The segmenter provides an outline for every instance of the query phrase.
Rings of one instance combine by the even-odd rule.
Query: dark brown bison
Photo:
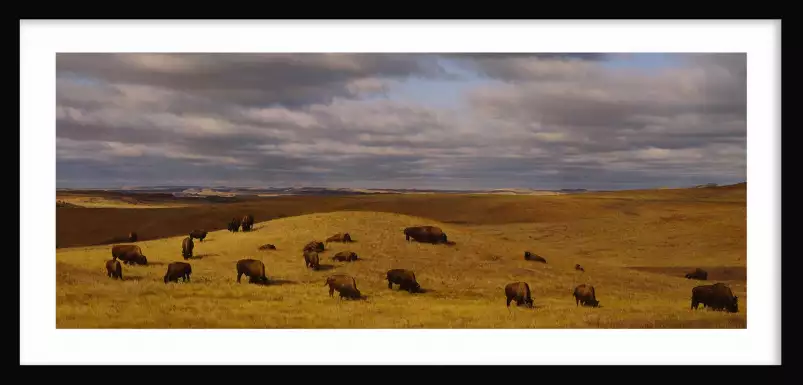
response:
[[[316,241],[312,241],[308,243],[303,247],[303,251],[310,251],[322,252],[325,250],[325,246],[323,242]]]
[[[585,284],[579,284],[574,290],[573,295],[576,301],[576,306],[582,305],[592,307],[599,307],[599,302],[595,296],[595,289],[593,286]]]
[[[352,242],[352,240],[349,233],[338,233],[334,235],[333,235],[325,240],[325,242],[340,242],[345,243]]]
[[[249,283],[268,284],[268,279],[265,273],[265,267],[263,261],[252,259],[243,259],[238,261],[236,265],[237,271],[237,282],[240,283],[242,275],[249,277]]]
[[[697,286],[692,289],[691,308],[696,310],[699,304],[703,304],[704,308],[709,307],[715,310],[725,310],[734,313],[738,312],[738,297],[734,295],[729,287],[722,283],[717,283],[712,285]]]
[[[140,247],[136,245],[130,245],[124,244],[122,245],[116,245],[112,247],[112,259],[115,260],[119,259],[125,264],[129,265],[138,264],[143,265],[147,265],[147,259],[145,255],[143,255]]]
[[[542,257],[536,254],[532,253],[528,251],[525,251],[524,256],[525,260],[538,262],[547,263],[545,259]]]
[[[241,224],[240,219],[236,218],[232,218],[229,222],[227,227],[228,231],[233,232],[238,232]]]
[[[182,278],[184,282],[190,281],[190,276],[192,272],[191,265],[185,262],[173,262],[168,265],[166,273],[164,277],[164,283],[173,282],[178,282],[179,278]]]
[[[304,253],[305,267],[310,268],[317,271],[320,266],[320,262],[318,252],[311,250],[305,250]]]
[[[689,279],[706,280],[707,280],[708,273],[704,270],[699,268],[696,268],[693,272],[685,274],[685,278]]]
[[[523,305],[529,308],[533,308],[533,301],[529,285],[525,282],[514,282],[506,285],[505,288],[506,301],[507,307],[510,307],[510,303],[515,300],[517,306],[521,306]]]
[[[185,261],[193,256],[194,243],[192,239],[193,238],[187,237],[182,241],[182,255]]]
[[[447,234],[442,231],[439,227],[431,226],[416,226],[414,227],[409,227],[404,229],[404,233],[407,241],[413,240],[420,243],[430,243],[434,244],[443,243],[448,243]]]
[[[350,262],[355,261],[359,259],[358,255],[354,252],[350,251],[342,251],[337,253],[330,259],[337,261],[346,262]]]
[[[576,271],[577,270],[583,272],[585,271],[583,267],[581,265],[577,264],[575,266]]]
[[[105,266],[107,272],[107,276],[116,279],[123,279],[122,274],[122,267],[119,261],[114,259],[106,261]]]
[[[253,227],[254,222],[254,218],[253,215],[249,214],[243,217],[241,222],[242,226],[242,231],[247,232],[245,231],[250,231]]]
[[[329,285],[329,294],[332,298],[335,290],[340,294],[340,298],[344,298],[357,299],[361,297],[361,293],[357,288],[355,279],[350,276],[342,274],[329,276],[326,280],[324,286]]]
[[[417,281],[413,271],[402,269],[392,269],[387,272],[386,277],[388,284],[388,288],[391,289],[393,284],[399,284],[399,290],[405,290],[411,293],[420,292],[421,288],[419,283]]]
[[[258,250],[276,250],[276,249],[275,245],[271,244],[266,244],[259,247]]]
[[[189,237],[192,238],[196,238],[203,242],[203,241],[207,235],[208,232],[204,230],[200,230],[196,229],[189,233]]]
[[[136,232],[130,232],[128,236],[128,240],[131,242],[137,242],[138,238],[138,236]]]

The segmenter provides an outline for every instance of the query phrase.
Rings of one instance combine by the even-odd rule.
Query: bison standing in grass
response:
[[[253,215],[249,214],[243,217],[241,222],[242,226],[242,230],[243,232],[250,231],[252,230],[254,222],[254,218]]]
[[[343,274],[331,275],[326,280],[324,286],[329,285],[329,294],[332,298],[334,291],[338,291],[340,298],[358,299],[362,296],[356,286],[356,282],[353,277]]]
[[[533,308],[533,301],[529,285],[525,282],[513,282],[505,286],[506,305],[509,309],[511,301],[515,301],[517,306],[521,306],[523,305],[529,308]]]
[[[164,277],[164,283],[173,282],[178,282],[179,278],[182,278],[184,282],[190,281],[190,276],[192,272],[191,265],[185,262],[173,262],[168,265],[166,273]]]
[[[125,264],[132,265],[134,264],[147,265],[147,258],[142,252],[140,247],[136,245],[125,245],[116,245],[112,247],[112,259],[115,260],[119,259]]]
[[[696,268],[693,272],[685,274],[685,278],[689,279],[706,280],[707,280],[708,274],[705,270],[698,268]]]
[[[233,232],[238,232],[241,224],[240,219],[236,218],[232,218],[229,222],[227,226],[228,231]]]
[[[738,312],[738,297],[734,295],[729,287],[722,283],[718,283],[711,285],[696,286],[692,289],[691,308],[695,310],[698,308],[699,304],[703,304],[704,308],[709,307],[715,310],[725,310],[732,313]]]
[[[193,255],[194,244],[191,237],[186,237],[182,242],[182,257],[186,260],[192,257]]]
[[[305,263],[305,267],[310,268],[317,271],[320,266],[320,260],[318,252],[311,250],[305,250],[303,254]]]
[[[443,243],[448,243],[447,234],[443,232],[443,230],[435,226],[417,226],[413,227],[408,227],[403,230],[407,241],[413,240],[420,243],[430,243],[434,244]]]
[[[322,252],[325,250],[325,246],[323,242],[315,241],[310,241],[310,242],[306,244],[303,248],[303,252],[309,251]]]
[[[529,251],[525,251],[524,255],[524,259],[528,261],[532,261],[544,263],[547,263],[545,259],[542,257]]]
[[[599,307],[599,302],[595,296],[595,289],[592,285],[582,284],[577,286],[574,290],[573,295],[576,301],[576,306],[582,305],[592,307]]]
[[[114,259],[106,261],[105,266],[107,272],[107,276],[116,279],[123,279],[122,274],[122,267],[119,261]]]
[[[421,286],[417,281],[413,271],[402,269],[392,269],[387,272],[386,277],[388,284],[388,288],[391,289],[393,284],[399,285],[399,290],[405,290],[410,293],[421,292]]]
[[[265,272],[265,266],[262,261],[253,259],[241,259],[236,263],[237,275],[237,282],[240,283],[242,275],[249,277],[249,283],[268,284],[268,279]]]
[[[202,243],[208,233],[208,232],[204,230],[200,230],[196,229],[189,233],[189,237],[192,238],[198,238]]]
[[[352,240],[349,233],[338,233],[334,235],[333,235],[325,240],[325,242],[329,243],[330,242],[338,242],[345,243],[352,242]]]
[[[576,264],[575,266],[575,270],[583,272],[585,272],[584,268],[579,264]]]
[[[355,252],[349,251],[343,251],[336,253],[331,259],[335,261],[348,262],[356,261],[360,258],[358,256]]]

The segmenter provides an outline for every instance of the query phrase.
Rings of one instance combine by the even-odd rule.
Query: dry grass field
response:
[[[746,187],[742,184],[715,188],[632,191],[549,196],[467,195],[392,195],[345,197],[277,197],[230,204],[156,209],[58,208],[58,243],[71,246],[57,249],[57,328],[746,328]],[[111,245],[91,245],[93,241],[133,230],[143,239],[137,243],[148,258],[149,266],[123,266],[123,282],[105,276],[104,262],[111,258]],[[698,284],[726,282],[739,297],[740,312],[733,314],[704,310],[690,311],[690,290]],[[166,284],[161,280],[169,262],[181,261],[181,241],[193,227],[211,230],[204,242],[195,241],[192,281]],[[356,242],[349,244],[329,243],[322,257],[322,271],[305,269],[301,249],[309,240],[323,240],[336,232],[349,232]],[[330,298],[323,280],[334,273],[352,274],[366,299],[357,301]],[[443,227],[455,245],[431,245],[405,241],[402,228],[425,223]],[[248,257],[264,261],[271,284],[264,286],[236,282],[235,261]],[[426,293],[412,294],[387,287],[385,272],[391,268],[412,269]],[[532,309],[505,306],[504,284],[515,281],[529,282],[536,306]],[[580,283],[594,284],[601,308],[576,307],[572,294],[573,288]],[[231,233],[225,230],[226,219],[252,212],[257,222],[252,233]],[[362,260],[349,263],[330,261],[336,251],[353,250]],[[709,281],[687,280],[683,275],[697,266],[709,270]],[[525,249],[546,257],[547,265],[522,259]],[[259,245],[273,243],[278,250],[258,251]],[[578,263],[585,267],[585,273],[573,270]]]

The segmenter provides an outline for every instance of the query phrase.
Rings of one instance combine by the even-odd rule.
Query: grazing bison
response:
[[[407,241],[413,240],[420,243],[430,243],[434,244],[441,243],[448,243],[447,236],[439,227],[431,226],[417,226],[413,227],[404,228],[404,233]]]
[[[241,224],[239,219],[237,218],[232,218],[227,227],[228,231],[233,232],[238,232]]]
[[[536,254],[532,253],[528,251],[525,251],[524,255],[524,259],[530,261],[534,261],[538,262],[547,263],[545,259],[542,257]]]
[[[693,272],[685,274],[685,278],[689,279],[706,280],[707,280],[708,273],[704,270],[699,268],[696,268]]]
[[[533,302],[529,285],[525,282],[513,282],[505,286],[505,291],[507,307],[511,307],[510,306],[511,301],[515,300],[517,306],[521,306],[524,305],[529,308],[533,308]]]
[[[275,245],[271,244],[266,244],[259,247],[258,250],[276,250],[276,249]]]
[[[399,290],[405,290],[411,293],[420,292],[421,288],[416,279],[414,272],[403,269],[392,269],[387,272],[386,277],[388,284],[388,288],[391,289],[393,284],[399,284]]]
[[[192,257],[193,255],[194,244],[191,237],[186,237],[182,242],[182,255],[184,259],[185,260],[186,260]]]
[[[585,271],[583,267],[581,265],[577,264],[576,263],[575,268],[576,270],[584,272]]]
[[[303,251],[311,251],[322,252],[325,250],[325,246],[323,242],[315,241],[311,241],[304,246]]]
[[[196,238],[203,242],[203,241],[207,235],[208,232],[204,230],[200,230],[196,229],[189,233],[189,237],[192,238]]]
[[[319,270],[320,264],[318,252],[311,250],[305,250],[304,253],[305,267],[310,268],[314,270]]]
[[[716,284],[699,286],[692,288],[691,308],[696,310],[699,304],[703,304],[704,308],[709,307],[715,310],[725,310],[734,313],[738,312],[738,297],[734,295],[729,287],[721,282]]]
[[[331,276],[326,279],[324,286],[329,285],[329,294],[331,298],[336,289],[340,295],[340,298],[346,298],[357,299],[361,297],[361,293],[357,288],[355,279],[350,276],[341,274]]]
[[[135,242],[138,240],[138,236],[136,232],[130,232],[128,236],[128,240],[131,242]]]
[[[576,301],[576,306],[580,305],[594,307],[599,307],[599,302],[595,296],[595,290],[593,286],[585,284],[579,284],[574,290],[573,295]]]
[[[178,278],[182,278],[184,282],[190,281],[190,276],[192,272],[191,265],[185,262],[173,262],[168,265],[166,273],[164,277],[164,283],[173,282],[178,282]]]
[[[252,228],[254,223],[254,219],[253,215],[249,214],[243,217],[241,222],[242,226],[242,232],[251,231]]]
[[[345,243],[352,242],[352,240],[349,233],[338,233],[326,239],[325,242],[340,242]]]
[[[119,259],[125,264],[132,265],[134,264],[147,265],[147,259],[145,255],[143,255],[140,247],[136,245],[128,245],[125,244],[121,245],[116,245],[112,247],[112,259],[115,260]]]
[[[355,252],[349,251],[342,251],[337,253],[330,259],[337,261],[346,262],[350,262],[358,260],[358,256]]]
[[[105,266],[107,272],[107,276],[116,279],[123,279],[122,274],[122,267],[119,261],[114,259],[106,261]]]
[[[249,277],[249,283],[253,283],[268,284],[268,279],[265,273],[265,267],[263,261],[252,259],[241,259],[236,263],[237,275],[237,282],[240,283],[242,275]]]

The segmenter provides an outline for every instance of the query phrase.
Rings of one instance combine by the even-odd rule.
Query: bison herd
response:
[[[701,303],[706,308],[731,312],[738,312],[738,298],[724,282],[711,285],[696,286],[691,290],[691,309],[697,309]],[[112,246],[112,259],[105,262],[107,276],[116,279],[123,279],[121,260],[126,265],[148,265],[148,260],[138,245],[122,244]],[[403,229],[406,241],[435,244],[450,244],[446,233],[437,226],[416,226]],[[329,296],[333,296],[336,290],[341,298],[354,299],[363,298],[354,277],[343,274],[335,274],[326,278],[324,285],[329,287]],[[250,284],[269,284],[264,262],[254,259],[242,259],[236,262],[236,280],[239,284],[243,275],[247,277]],[[395,268],[386,272],[387,288],[392,290],[395,283],[400,290],[418,294],[423,291],[413,271]],[[518,306],[532,308],[534,303],[532,294],[529,284],[525,282],[511,282],[504,287],[507,308],[513,301]],[[325,250],[325,242],[311,241],[303,246],[302,253],[305,267],[317,271],[321,267],[319,254]],[[600,307],[600,303],[596,297],[594,285],[579,284],[572,293],[577,306]],[[189,281],[193,270],[188,262],[173,262],[168,265],[163,282]],[[193,238],[203,242],[207,234],[206,230],[193,230],[182,242],[181,253],[184,260],[192,259],[194,246]],[[254,218],[251,214],[240,219],[234,218],[228,223],[228,231],[238,232],[241,226],[243,231],[253,230]],[[351,262],[359,260],[359,256],[354,251],[340,251],[330,258],[334,261]],[[326,242],[335,242],[348,243],[353,241],[349,233],[338,233],[326,239]],[[707,280],[708,272],[698,268],[684,276],[689,279]],[[529,251],[524,251],[524,260],[543,263],[547,263],[545,258]],[[258,250],[275,250],[276,246],[272,244],[264,244]],[[586,272],[581,265],[575,264],[575,271]],[[130,241],[137,241],[136,233],[129,233]]]
[[[229,222],[227,227],[228,231],[233,232],[238,232],[242,226],[242,232],[247,232],[252,230],[254,222],[254,218],[252,214],[249,214],[240,219],[235,217]]]

